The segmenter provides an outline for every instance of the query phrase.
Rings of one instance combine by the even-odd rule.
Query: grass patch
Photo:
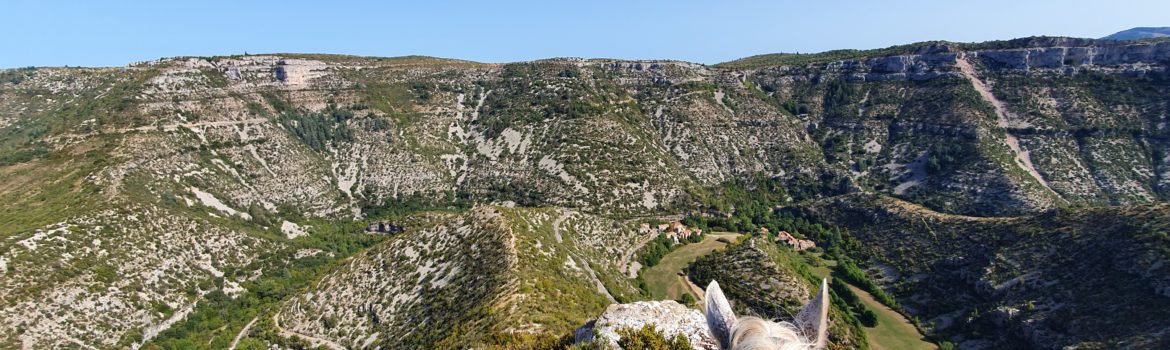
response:
[[[909,350],[924,349],[937,349],[936,345],[923,340],[923,336],[918,330],[907,318],[878,301],[869,293],[847,282],[848,287],[860,300],[863,305],[877,315],[877,323],[875,327],[864,327],[867,341],[871,349],[880,350],[886,350],[905,349]],[[837,264],[836,260],[820,260],[820,253],[813,257],[821,262],[810,269],[813,275],[819,278],[834,278],[831,274]]]
[[[654,300],[680,300],[684,293],[691,293],[682,276],[679,275],[685,267],[698,258],[726,246],[719,238],[726,238],[732,242],[740,235],[733,233],[720,233],[718,234],[710,234],[701,242],[684,245],[663,257],[658,264],[643,271],[643,275],[647,288]]]

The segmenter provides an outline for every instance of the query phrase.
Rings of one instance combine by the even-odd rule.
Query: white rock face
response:
[[[719,350],[717,342],[710,333],[705,318],[699,310],[688,308],[672,300],[663,301],[638,302],[627,304],[616,304],[610,305],[591,327],[586,325],[577,331],[577,341],[602,341],[608,343],[611,347],[616,348],[618,339],[617,330],[624,328],[633,328],[638,329],[648,324],[654,323],[658,330],[669,338],[680,333],[688,337],[692,345],[696,349]],[[598,339],[591,339],[595,329]]]
[[[189,187],[188,190],[198,198],[203,205],[217,209],[230,215],[238,216],[247,220],[251,220],[251,215],[236,210],[225,204],[213,195],[194,187]]]
[[[326,63],[312,60],[296,59],[281,59],[276,64],[274,71],[275,78],[286,84],[299,87],[308,85],[312,80],[324,76],[324,72],[329,67]]]
[[[295,239],[295,238],[308,235],[308,233],[301,226],[286,220],[282,222],[281,231],[286,235],[288,239]]]

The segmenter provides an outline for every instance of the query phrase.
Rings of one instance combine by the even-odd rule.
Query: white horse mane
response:
[[[827,341],[827,314],[829,307],[827,280],[823,279],[819,294],[807,303],[798,314],[793,323],[783,322],[774,322],[754,317],[737,318],[717,282],[713,281],[707,287],[705,297],[706,317],[709,329],[722,348],[734,350],[810,350],[823,349]]]

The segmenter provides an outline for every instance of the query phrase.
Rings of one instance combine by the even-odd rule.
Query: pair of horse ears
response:
[[[794,323],[802,333],[809,337],[813,344],[815,349],[823,349],[827,342],[829,300],[827,279],[822,279],[819,293],[802,308],[795,318]],[[731,329],[737,321],[729,303],[716,281],[712,281],[705,290],[705,300],[706,318],[710,331],[723,348],[730,348]]]

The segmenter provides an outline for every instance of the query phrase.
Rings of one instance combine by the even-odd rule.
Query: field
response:
[[[725,246],[726,244],[717,240],[721,238],[726,238],[730,241],[734,241],[740,234],[722,232],[707,235],[705,239],[698,243],[692,243],[681,247],[664,256],[658,264],[647,269],[643,274],[645,280],[652,297],[656,300],[679,300],[684,293],[690,293],[698,300],[701,296],[690,290],[684,277],[679,275],[685,267],[697,258],[712,252]]]
[[[864,328],[870,348],[876,350],[899,350],[903,349],[912,350],[920,349],[927,350],[938,349],[935,345],[929,342],[922,340],[922,336],[918,331],[905,317],[876,300],[871,294],[852,285],[847,284],[851,291],[858,296],[868,309],[872,310],[878,315],[878,322],[876,327],[868,327]],[[827,264],[810,269],[819,277],[830,277],[831,266],[835,265],[835,261],[822,260]]]

